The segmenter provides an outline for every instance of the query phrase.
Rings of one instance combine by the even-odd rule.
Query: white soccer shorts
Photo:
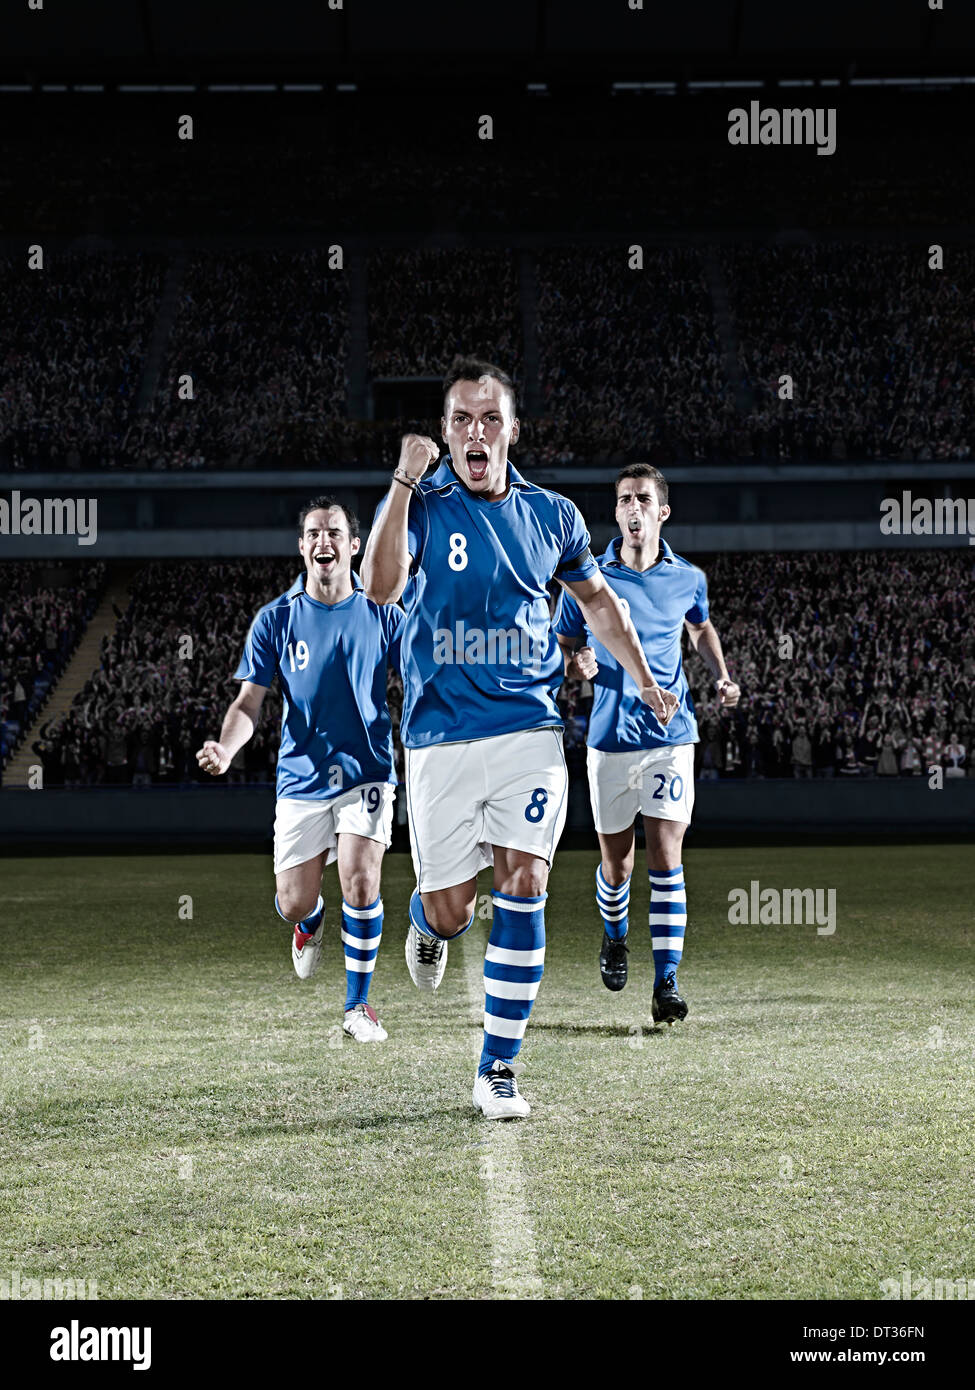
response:
[[[493,862],[492,845],[531,853],[551,864],[566,819],[568,779],[560,729],[544,728],[406,751],[406,785],[413,860],[420,891],[429,892],[467,882]]]
[[[340,834],[352,834],[383,843],[388,850],[390,844],[395,790],[392,783],[374,782],[359,786],[331,799],[282,798],[277,800],[274,828],[274,870],[276,874],[298,866],[325,852],[328,865],[337,858],[337,839]]]
[[[638,815],[690,824],[694,800],[694,743],[685,743],[646,750],[608,752],[592,748],[587,749],[587,765],[593,818],[597,832],[610,835],[630,828]]]

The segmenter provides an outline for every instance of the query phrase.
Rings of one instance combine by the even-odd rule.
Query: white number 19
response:
[[[290,642],[287,648],[291,671],[306,669],[309,663],[310,653],[307,643],[300,639],[294,647]]]

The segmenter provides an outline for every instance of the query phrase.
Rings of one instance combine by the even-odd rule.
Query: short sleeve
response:
[[[274,646],[270,613],[266,610],[261,610],[254,619],[246,639],[242,657],[233,679],[245,680],[264,687],[270,687],[278,669],[278,659]]]
[[[407,544],[408,552],[416,564],[422,549],[424,530],[423,504],[419,490],[414,490],[409,506],[407,522]],[[384,496],[379,503],[374,514],[373,525],[377,522],[388,499]]]
[[[387,643],[387,663],[401,675],[400,655],[402,631],[405,615],[402,609],[395,605],[385,605],[383,609],[383,625]]]
[[[598,566],[591,552],[591,538],[581,513],[576,505],[565,497],[562,501],[563,507],[563,542],[561,558],[555,572],[556,578],[570,582],[584,580],[598,572]]]
[[[585,632],[585,626],[580,607],[572,595],[563,591],[561,597],[560,609],[553,626],[556,635],[570,639],[577,639],[583,637]]]
[[[697,584],[692,605],[686,612],[686,619],[693,624],[698,625],[708,622],[709,612],[706,577],[702,571],[697,571]]]

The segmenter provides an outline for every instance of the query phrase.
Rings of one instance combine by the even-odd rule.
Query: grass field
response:
[[[286,931],[273,915],[269,859],[251,854],[0,860],[0,1277],[87,1279],[106,1298],[876,1298],[886,1277],[975,1278],[972,1226],[975,1021],[972,946],[975,857],[968,846],[700,850],[687,852],[688,944],[679,978],[691,1011],[686,1023],[655,1031],[648,1020],[651,974],[646,878],[634,875],[629,986],[614,996],[600,985],[592,853],[560,854],[550,887],[546,973],[523,1052],[530,1120],[493,1126],[474,1113],[469,1096],[479,1043],[484,920],[454,947],[438,994],[419,996],[409,981],[402,950],[412,874],[407,856],[390,856],[384,875],[385,932],[371,997],[391,1036],[385,1045],[364,1047],[340,1035],[344,980],[337,929],[312,982],[293,977]],[[809,926],[729,926],[728,892],[755,879],[764,886],[835,887],[838,925],[830,937]],[[325,879],[331,922],[339,896],[333,868]],[[179,918],[181,895],[192,897],[192,920]]]

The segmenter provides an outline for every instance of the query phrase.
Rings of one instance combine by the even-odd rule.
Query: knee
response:
[[[604,880],[609,887],[615,888],[623,885],[632,874],[634,860],[632,854],[625,858],[602,862],[602,872]]]
[[[535,860],[532,864],[517,866],[508,877],[504,891],[512,896],[528,898],[537,898],[542,896],[546,890],[548,875],[548,867],[542,860]]]
[[[374,903],[380,897],[380,883],[378,874],[367,870],[357,870],[348,876],[343,885],[343,896],[346,903],[351,908],[362,909]]]
[[[470,923],[474,908],[474,902],[465,903],[455,899],[423,904],[424,916],[428,924],[439,935],[445,938],[453,937],[463,931]]]
[[[289,887],[278,891],[277,900],[280,913],[291,922],[299,922],[308,917],[314,910],[317,903],[317,894]]]

